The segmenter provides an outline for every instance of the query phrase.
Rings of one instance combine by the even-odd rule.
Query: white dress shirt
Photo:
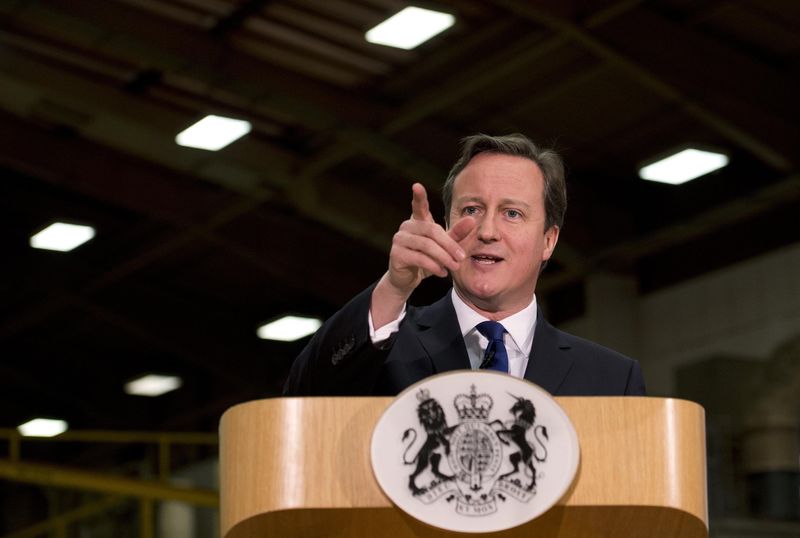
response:
[[[504,341],[509,361],[509,374],[519,378],[524,377],[527,366],[532,345],[537,315],[535,294],[530,304],[524,309],[502,320],[497,320],[506,330]],[[473,369],[478,369],[483,359],[484,352],[489,342],[487,338],[476,329],[476,325],[489,319],[472,310],[452,288],[451,297],[468,353],[469,359]]]
[[[537,316],[536,299],[535,294],[530,304],[524,309],[502,320],[497,320],[505,327],[504,342],[509,360],[509,374],[519,378],[523,378],[527,366],[532,345]],[[483,359],[483,355],[489,340],[476,329],[477,324],[488,320],[468,306],[458,295],[455,289],[451,289],[451,298],[466,347],[470,363],[473,369],[478,369]],[[371,342],[377,345],[385,341],[398,331],[400,323],[406,315],[405,306],[403,311],[397,319],[375,330],[370,312],[368,318]]]

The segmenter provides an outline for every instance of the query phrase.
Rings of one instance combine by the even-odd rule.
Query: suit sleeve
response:
[[[288,396],[355,395],[369,395],[374,392],[376,381],[393,342],[384,342],[379,346],[373,345],[370,339],[368,317],[373,285],[355,297],[323,324],[294,362],[284,387],[283,394]]]

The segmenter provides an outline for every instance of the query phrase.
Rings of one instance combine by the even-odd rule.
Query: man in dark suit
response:
[[[531,380],[555,395],[643,395],[646,388],[637,362],[606,348],[555,329],[544,320],[534,294],[538,276],[555,249],[566,208],[566,191],[562,161],[554,151],[541,149],[524,136],[518,134],[500,137],[477,135],[465,138],[461,156],[452,169],[443,188],[446,228],[434,222],[423,185],[412,186],[412,215],[394,235],[387,271],[377,283],[357,296],[325,323],[295,361],[285,387],[286,395],[393,395],[425,377],[448,370],[488,368]],[[417,308],[406,302],[421,281],[432,275],[453,278],[452,292],[432,305]]]

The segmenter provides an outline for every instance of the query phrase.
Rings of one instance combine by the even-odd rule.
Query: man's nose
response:
[[[490,213],[486,213],[479,221],[477,227],[477,235],[478,239],[485,242],[489,242],[497,240],[497,228],[494,214]]]

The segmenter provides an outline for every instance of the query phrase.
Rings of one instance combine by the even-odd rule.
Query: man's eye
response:
[[[465,207],[462,212],[463,214],[468,215],[473,215],[477,213],[477,208],[473,206],[468,206],[470,207]]]
[[[509,218],[511,218],[515,219],[520,217],[521,215],[521,213],[519,211],[515,210],[508,210],[506,213]]]

